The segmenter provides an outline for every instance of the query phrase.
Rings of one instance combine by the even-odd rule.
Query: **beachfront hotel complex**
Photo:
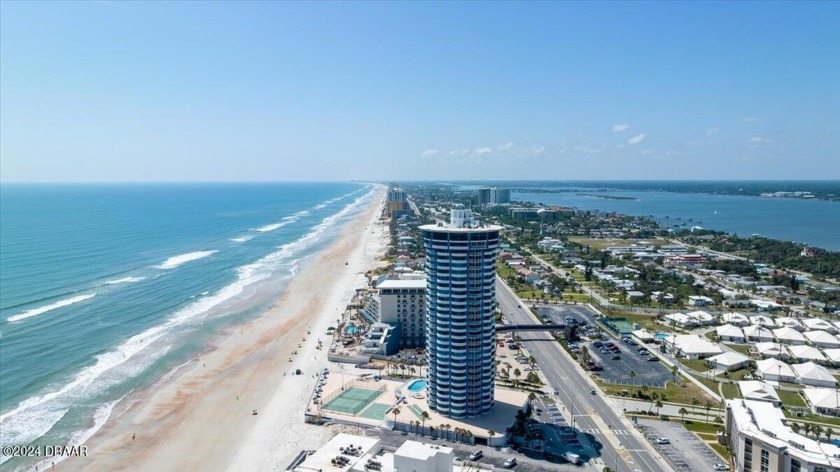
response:
[[[454,419],[480,416],[490,411],[494,404],[495,345],[495,262],[499,245],[500,226],[481,226],[473,219],[471,211],[456,204],[451,213],[449,224],[441,223],[421,226],[426,256],[426,343],[429,375],[428,404],[431,410]]]

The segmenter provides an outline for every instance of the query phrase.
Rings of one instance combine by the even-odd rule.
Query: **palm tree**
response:
[[[709,421],[709,413],[712,406],[710,402],[707,399],[704,405],[704,406],[704,407],[706,411],[706,423],[710,422]]]
[[[691,403],[692,401],[692,410],[695,411],[697,406],[700,402],[699,401],[696,397],[693,397]]]
[[[677,365],[673,365],[671,371],[674,378],[675,384],[678,380],[678,373],[679,369]]]
[[[515,378],[514,384],[518,384],[518,380],[521,375],[521,371],[517,368],[516,368],[513,373],[513,374]]]
[[[811,424],[809,423],[804,423],[802,428],[806,436],[807,436],[811,429]]]
[[[394,413],[394,417],[395,429],[396,427],[397,419],[397,415],[399,415],[400,411],[400,409],[398,408],[394,408],[392,411],[393,415]]]
[[[629,377],[631,378],[631,384],[632,382],[632,378],[633,380],[636,376],[637,375],[635,371],[633,370],[632,369],[629,373]]]
[[[801,428],[800,424],[798,423],[792,423],[791,425],[791,429],[796,433],[798,434]]]
[[[663,403],[661,399],[657,399],[655,404],[657,409],[657,413],[655,414],[659,415],[660,411],[660,410],[663,406]]]
[[[493,440],[492,439],[496,433],[493,429],[488,429],[487,431],[489,440]]]
[[[535,363],[536,365],[536,360],[533,356],[529,356],[528,363],[532,370],[533,370]]]
[[[823,430],[823,428],[819,425],[814,424],[812,428],[812,432],[814,433],[815,437],[815,439],[819,440],[819,438]]]
[[[534,392],[530,392],[528,396],[528,406],[531,410],[533,401],[536,399],[536,395]]]
[[[829,427],[825,430],[825,434],[827,438],[827,441],[830,442],[832,434],[833,436],[834,434],[834,433],[833,429]]]
[[[430,416],[428,412],[426,411],[422,411],[421,413],[422,429],[421,435],[425,432],[425,421],[429,420]]]
[[[687,408],[681,407],[678,411],[678,412],[682,417],[683,423],[685,423],[685,416],[688,412],[689,411],[685,409]]]

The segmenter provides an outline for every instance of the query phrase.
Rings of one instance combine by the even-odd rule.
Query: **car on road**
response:
[[[611,357],[612,360],[620,360],[621,358],[621,356],[617,354],[616,354]]]
[[[511,468],[515,467],[517,463],[516,458],[512,457],[507,459],[506,459],[503,464],[505,468]]]
[[[670,444],[670,440],[668,438],[664,437],[660,437],[655,440],[656,444],[664,445],[665,444]]]
[[[469,460],[474,461],[481,459],[483,456],[483,452],[479,450],[475,450],[477,451],[472,452],[469,457]]]
[[[594,395],[598,394],[597,393],[596,389],[592,388],[589,389],[590,394]]]
[[[718,471],[729,471],[730,469],[731,468],[727,465],[722,463],[718,463],[713,466],[713,470]]]

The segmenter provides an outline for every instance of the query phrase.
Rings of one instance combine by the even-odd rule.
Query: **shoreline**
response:
[[[85,442],[87,457],[70,458],[56,465],[56,470],[277,470],[308,446],[318,446],[331,432],[326,428],[304,424],[303,413],[314,383],[312,375],[328,364],[326,350],[315,350],[319,336],[326,340],[325,329],[342,312],[357,288],[366,286],[365,272],[378,262],[388,243],[388,227],[379,223],[385,187],[377,186],[372,197],[353,218],[337,229],[337,235],[290,280],[284,294],[255,319],[225,329],[211,339],[200,357],[182,367],[159,385],[131,398],[127,406],[118,408],[101,429]],[[304,375],[288,375],[300,368]]]

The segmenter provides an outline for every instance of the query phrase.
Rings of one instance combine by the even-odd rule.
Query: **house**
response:
[[[636,338],[639,341],[643,343],[649,343],[654,342],[655,338],[653,334],[648,331],[644,329],[640,329],[632,332],[632,336]]]
[[[697,325],[696,321],[691,317],[683,313],[673,313],[664,316],[665,323],[674,326],[678,326],[682,328],[686,328],[693,327]]]
[[[758,342],[753,345],[750,351],[759,355],[763,358],[773,358],[785,360],[790,357],[789,353],[779,344],[774,342]]]
[[[840,367],[840,349],[824,349],[823,352],[828,361],[836,367]]]
[[[697,325],[708,325],[715,324],[716,318],[712,315],[704,311],[694,311],[686,314],[693,319]]]
[[[806,362],[801,364],[797,364],[790,366],[797,378],[797,383],[819,387],[829,387],[834,388],[838,382],[826,368],[811,362]]]
[[[806,344],[806,340],[803,334],[791,328],[786,327],[782,328],[779,328],[772,331],[779,343],[789,345],[802,345]]]
[[[840,340],[835,336],[824,331],[806,331],[803,336],[814,346],[822,348],[840,348]]]
[[[751,324],[763,326],[768,327],[776,327],[776,323],[773,319],[764,315],[755,315],[750,317]]]
[[[840,416],[840,396],[835,388],[805,388],[801,391],[810,406],[812,411],[817,414],[831,416]]]
[[[747,340],[746,339],[740,327],[734,326],[730,324],[725,324],[725,325],[717,327],[716,330],[717,335],[721,341],[743,343]]]
[[[836,326],[826,320],[818,318],[808,318],[802,320],[802,324],[805,326],[808,331],[825,331],[832,334],[836,334],[838,332]]]
[[[751,324],[749,318],[745,315],[735,312],[729,312],[722,315],[723,322],[734,326],[740,327],[744,327]]]
[[[787,382],[794,383],[797,378],[795,373],[791,366],[773,358],[768,359],[764,359],[756,362],[757,371],[756,372],[764,381]]]
[[[775,339],[773,333],[768,329],[762,326],[756,325],[751,325],[744,328],[743,332],[747,340],[753,342],[774,341]]]
[[[758,401],[763,401],[771,403],[777,407],[781,407],[781,401],[774,387],[767,382],[754,380],[750,380],[746,381],[740,381],[738,384],[741,394],[744,399]]]
[[[711,367],[732,371],[745,367],[750,363],[750,358],[740,353],[731,351],[727,351],[706,359],[706,364]]]
[[[674,294],[659,291],[651,292],[651,300],[660,301],[666,303],[672,303],[676,300]]]
[[[817,349],[811,346],[803,345],[794,345],[786,348],[792,357],[801,362],[811,361],[818,362],[825,362],[826,360],[825,356]]]
[[[701,306],[705,306],[713,304],[713,299],[705,296],[689,296],[688,299],[690,305],[701,307]]]
[[[525,268],[518,268],[516,271],[518,275],[524,278],[528,283],[533,283],[539,280],[539,276],[533,271],[529,269]]]
[[[751,299],[750,304],[759,310],[764,311],[770,311],[780,309],[784,306],[774,301],[770,301],[758,299]]]
[[[645,294],[640,291],[632,290],[627,292],[627,295],[630,300],[639,300],[643,298],[644,298]]]
[[[804,326],[800,323],[798,319],[790,317],[783,317],[775,319],[776,325],[780,327],[787,327],[793,329],[797,331],[804,331]]]
[[[689,359],[700,359],[716,355],[722,353],[722,349],[718,346],[704,338],[697,335],[672,335],[665,338],[664,343],[675,355],[685,357]]]

